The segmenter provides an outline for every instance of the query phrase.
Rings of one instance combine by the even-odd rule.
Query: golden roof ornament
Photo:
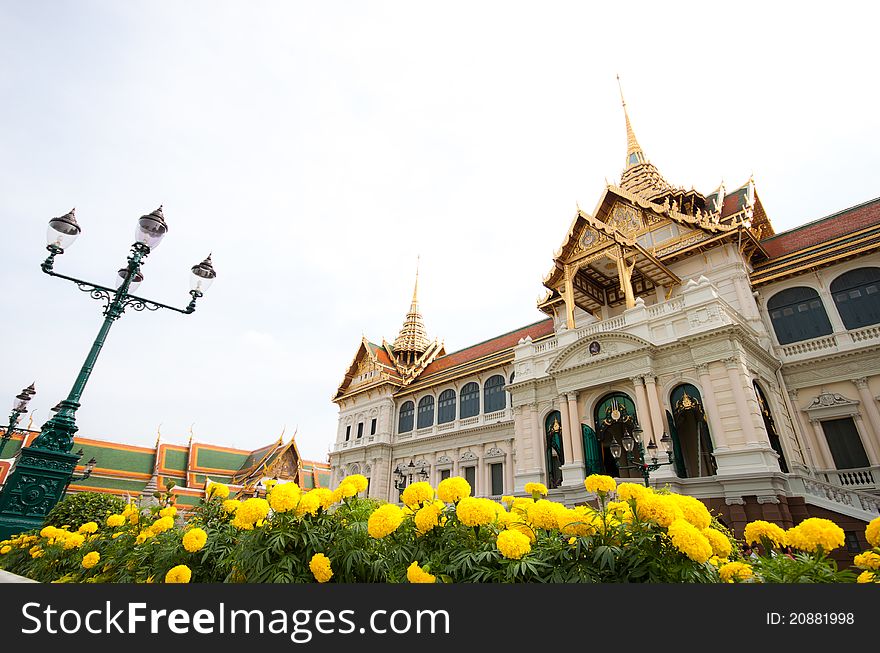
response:
[[[411,306],[401,329],[393,344],[393,350],[398,359],[403,354],[410,354],[421,355],[431,346],[418,306],[417,292],[418,288],[418,263],[417,265],[416,277]],[[414,362],[415,356],[410,356],[410,360]]]

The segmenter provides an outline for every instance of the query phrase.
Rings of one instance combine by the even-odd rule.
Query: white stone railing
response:
[[[831,349],[836,349],[838,344],[835,336],[831,335],[781,346],[782,356],[789,357]]]
[[[845,469],[837,469],[821,470],[817,472],[818,476],[827,482],[842,487],[863,490],[869,490],[878,489],[880,481],[880,466]]]
[[[647,314],[649,318],[653,318],[678,312],[682,310],[685,305],[683,297],[677,297],[667,301],[647,307]]]
[[[845,488],[814,478],[803,477],[802,480],[806,493],[810,496],[829,501],[869,513],[875,516],[880,514],[880,497],[864,492]]]
[[[880,338],[880,324],[867,327],[849,332],[853,342],[860,342],[872,340]]]
[[[555,349],[558,345],[558,342],[555,338],[538,343],[535,346],[535,353],[538,354]]]
[[[490,413],[482,414],[441,424],[396,434],[396,440],[413,438],[417,438],[455,431],[476,426],[495,424],[498,422],[512,421],[513,417],[513,412],[510,407]],[[350,443],[343,443],[343,448],[347,448]]]
[[[623,329],[627,324],[625,315],[621,315],[616,317],[601,321],[579,329],[576,332],[578,340],[599,333]]]

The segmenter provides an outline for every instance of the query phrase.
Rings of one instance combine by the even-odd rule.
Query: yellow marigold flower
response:
[[[868,570],[875,570],[880,569],[880,555],[871,551],[868,551],[863,553],[856,555],[853,562],[855,567]]]
[[[568,543],[569,545],[573,545],[577,542],[577,538],[573,536],[569,538]]]
[[[668,495],[679,507],[683,513],[684,519],[701,531],[709,527],[711,523],[711,516],[704,503],[697,498],[685,495],[672,494]]]
[[[309,563],[309,567],[316,580],[320,583],[328,582],[333,575],[329,558],[322,553],[316,553],[311,559]]]
[[[354,482],[345,479],[337,488],[334,492],[334,503],[341,501],[343,499],[355,496],[358,494],[358,489]]]
[[[464,478],[458,476],[448,478],[440,482],[437,488],[437,495],[440,500],[446,503],[455,503],[471,494],[471,486]]]
[[[237,510],[241,503],[238,499],[228,499],[223,501],[222,506],[223,510],[227,513],[232,513]]]
[[[871,583],[880,582],[877,578],[875,574],[869,571],[863,571],[857,578],[857,583]]]
[[[98,551],[93,551],[86,554],[83,558],[81,564],[86,569],[90,569],[96,566],[100,559],[100,555]]]
[[[7,544],[0,547],[0,555],[4,555],[8,553],[12,550],[12,546]]]
[[[631,523],[633,520],[633,513],[630,504],[624,501],[609,501],[606,506],[606,510],[617,520],[624,523]]]
[[[643,485],[629,482],[619,484],[616,491],[618,499],[624,501],[628,501],[632,499],[639,500],[645,496],[654,493],[652,489]]]
[[[315,488],[310,490],[308,494],[313,494],[317,499],[321,508],[326,510],[334,504],[333,492],[327,488]]]
[[[496,512],[493,501],[483,498],[465,497],[460,500],[456,508],[456,514],[461,522],[468,526],[480,526],[490,524],[496,520]]]
[[[612,477],[606,475],[592,474],[585,479],[584,484],[587,491],[596,494],[606,494],[614,491],[617,487],[616,482]]]
[[[140,532],[136,538],[135,544],[142,544],[148,539],[152,538],[156,534],[152,530],[147,529]]]
[[[420,481],[411,484],[406,487],[402,494],[402,502],[407,506],[414,509],[419,507],[423,504],[434,501],[434,490],[428,482]]]
[[[679,519],[684,519],[683,513],[678,504],[667,495],[652,494],[648,494],[637,501],[636,510],[639,519],[646,521],[653,521],[663,527],[667,527],[675,521]]]
[[[307,514],[316,515],[318,510],[321,508],[321,497],[311,491],[302,494],[296,510],[297,515],[302,516]]]
[[[558,515],[566,508],[561,504],[542,499],[532,504],[527,506],[526,511],[528,522],[536,527],[548,530],[552,530],[558,528]]]
[[[874,519],[867,525],[865,534],[867,540],[872,547],[880,547],[880,517]]]
[[[40,532],[40,536],[44,538],[51,538],[56,537],[56,534],[61,530],[53,526],[48,526],[43,528]]]
[[[88,534],[95,533],[98,529],[98,524],[92,520],[81,525],[78,530],[78,533],[84,534]]]
[[[207,532],[200,528],[196,527],[188,530],[184,535],[182,539],[182,544],[187,551],[193,553],[202,549],[207,541]]]
[[[367,478],[360,474],[354,474],[345,477],[342,481],[342,484],[349,483],[353,484],[356,489],[357,493],[365,492],[367,490],[369,482]]]
[[[514,496],[504,495],[501,499],[502,503],[506,504],[508,508],[514,503]]]
[[[442,509],[442,504],[441,502],[434,502],[419,509],[415,514],[414,521],[419,533],[424,534],[428,532],[439,525],[439,519]]]
[[[732,548],[729,538],[719,531],[711,528],[707,528],[702,531],[703,535],[707,538],[712,548],[713,552],[717,558],[726,558],[730,555]]]
[[[124,534],[123,532],[119,532],[112,534],[111,538],[114,539]]]
[[[269,512],[270,507],[268,501],[261,498],[253,497],[247,499],[241,503],[236,512],[235,520],[240,524],[248,525],[252,527],[257,522],[266,518]]]
[[[210,482],[206,488],[206,497],[209,499],[216,497],[220,499],[225,499],[229,496],[230,490],[228,486],[222,483]]]
[[[140,513],[136,511],[131,513],[130,514],[128,518],[131,525],[135,525],[139,523],[140,519]]]
[[[158,519],[153,523],[150,529],[154,534],[158,534],[167,531],[174,527],[174,521],[173,517],[166,516]]]
[[[392,504],[384,504],[375,510],[370,516],[368,520],[368,531],[370,536],[377,539],[381,539],[395,531],[403,521],[404,515],[403,511],[396,505]]]
[[[191,569],[186,565],[177,565],[169,570],[166,574],[165,579],[165,583],[189,583],[191,579],[192,573]]]
[[[677,519],[668,527],[667,531],[672,541],[674,547],[696,562],[701,563],[706,563],[713,554],[713,550],[709,541],[697,528],[687,521],[683,519]]]
[[[505,558],[512,559],[520,559],[531,551],[531,546],[529,537],[518,531],[508,529],[500,532],[496,540],[496,545],[498,549]]]
[[[78,548],[85,542],[85,535],[78,533],[76,533],[67,538],[64,543],[64,549],[69,550],[69,549]]]
[[[274,511],[280,513],[287,512],[295,509],[300,501],[301,491],[297,484],[292,481],[287,483],[277,484],[272,490],[268,497],[269,504]]]
[[[34,545],[29,551],[30,556],[34,559],[38,558],[44,555],[45,552],[42,549],[40,545]]]
[[[177,508],[173,506],[169,506],[160,510],[159,513],[160,517],[172,517],[176,516],[177,512]]]
[[[557,521],[558,527],[563,534],[583,537],[592,535],[596,533],[596,529],[594,524],[595,514],[592,510],[585,506],[579,506],[573,509],[567,509],[557,512]]]
[[[786,543],[797,549],[810,552],[814,552],[821,548],[824,552],[828,552],[843,545],[845,540],[844,531],[838,526],[829,520],[818,518],[808,518],[786,532]]]
[[[107,517],[106,525],[113,528],[121,526],[125,524],[126,520],[125,516],[118,514],[114,514]]]
[[[782,528],[775,524],[761,520],[757,520],[747,524],[744,530],[744,539],[747,544],[762,543],[762,538],[766,538],[773,546],[781,546],[785,544],[786,540],[786,533]]]
[[[545,496],[548,494],[548,490],[546,486],[541,483],[533,482],[531,483],[527,483],[524,488],[525,492],[531,494],[533,499],[538,500],[540,496]]]
[[[262,482],[267,491],[271,491],[278,483],[278,479],[267,479]]]
[[[741,562],[736,561],[729,562],[721,566],[719,570],[719,575],[722,581],[730,583],[737,581],[742,581],[752,577],[754,573],[750,565]]]
[[[407,578],[410,583],[430,583],[432,584],[436,582],[436,577],[422,569],[419,565],[418,561],[414,561],[407,569]]]

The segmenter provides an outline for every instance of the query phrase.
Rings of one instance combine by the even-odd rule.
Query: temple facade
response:
[[[521,493],[526,482],[545,482],[554,498],[573,504],[591,500],[582,483],[587,474],[600,473],[641,482],[648,464],[650,484],[701,498],[735,529],[759,517],[788,526],[808,516],[830,517],[845,527],[849,547],[864,546],[863,523],[880,513],[880,198],[781,233],[775,233],[752,179],[731,190],[722,185],[707,194],[671,185],[648,159],[637,140],[624,103],[627,150],[620,182],[607,185],[592,212],[577,210],[543,281],[547,293],[537,304],[545,319],[453,353],[428,336],[418,305],[418,282],[401,332],[393,342],[363,340],[333,399],[339,408],[338,434],[330,457],[332,483],[353,472],[367,475],[372,497],[397,502],[403,486],[419,479],[435,483],[452,474],[466,477],[479,497]]]

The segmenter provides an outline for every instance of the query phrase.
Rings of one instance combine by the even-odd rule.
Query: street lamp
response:
[[[35,385],[34,383],[23,389],[20,394],[15,397],[7,428],[0,441],[0,457],[2,457],[2,453],[7,443],[11,437],[17,425],[21,415],[27,413],[27,405],[30,400],[35,394]]]
[[[97,463],[98,462],[93,456],[86,464],[83,474],[80,476],[71,475],[65,488],[65,492],[70,483],[75,481],[76,482],[82,481],[88,479],[91,475]],[[76,453],[78,459],[81,459],[84,454],[83,448]]]
[[[75,416],[83,392],[112,324],[129,308],[136,311],[166,309],[189,315],[195,310],[196,301],[216,276],[209,257],[191,269],[197,278],[190,291],[192,299],[186,308],[177,308],[131,294],[143,278],[141,269],[147,256],[158,246],[169,229],[161,207],[140,217],[136,223],[135,238],[125,267],[118,271],[118,281],[115,289],[54,272],[55,258],[65,252],[80,234],[81,229],[76,220],[74,210],[50,220],[47,232],[47,248],[49,255],[40,267],[46,274],[74,282],[79,289],[104,302],[104,320],[81,369],[67,397],[56,406],[55,415],[46,422],[31,446],[19,450],[15,464],[0,495],[0,538],[39,526],[48,512],[63,495],[72,477],[79,456],[71,452],[76,431]],[[85,474],[92,474],[88,465]]]
[[[427,469],[426,464],[422,463],[420,467],[416,466],[412,459],[407,465],[400,464],[394,469],[395,479],[395,488],[401,492],[411,483],[416,476],[422,481],[426,481],[429,475]]]
[[[642,474],[645,486],[649,486],[650,472],[655,471],[665,465],[673,464],[673,451],[672,440],[665,430],[659,444],[668,457],[668,462],[659,462],[657,445],[652,438],[647,447],[647,453],[652,463],[646,463],[646,452],[642,440],[643,429],[636,422],[631,433],[627,432],[622,439],[623,449],[626,453],[626,459],[627,465],[619,465],[620,459],[623,452],[621,446],[615,440],[609,447],[612,454],[617,461],[619,469],[638,469]],[[637,443],[640,462],[637,463],[633,451]]]

